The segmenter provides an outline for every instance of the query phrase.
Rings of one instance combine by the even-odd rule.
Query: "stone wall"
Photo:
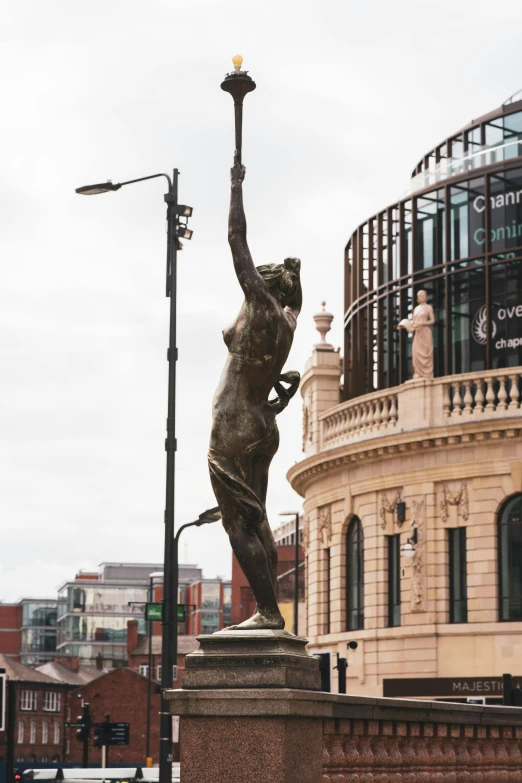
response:
[[[289,482],[304,497],[307,637],[311,652],[329,655],[332,668],[338,654],[348,658],[347,687],[350,692],[365,695],[383,695],[383,680],[392,678],[499,677],[506,671],[519,676],[522,657],[522,621],[499,619],[498,514],[507,498],[522,491],[522,412],[514,383],[508,396],[506,378],[494,372],[408,382],[393,390],[374,393],[339,404],[335,401],[339,385],[339,359],[333,351],[314,351],[302,379],[305,460],[289,469]],[[356,629],[347,616],[348,571],[346,534],[353,516],[360,518],[364,540],[364,624]],[[449,530],[465,528],[467,543],[467,622],[451,622]],[[415,531],[418,541],[414,558],[400,560],[400,624],[390,627],[388,612],[388,537],[398,535],[403,546]],[[405,503],[405,519],[397,513],[397,503]],[[346,649],[348,641],[359,643],[355,652]],[[332,669],[332,689],[337,689],[337,673]]]
[[[361,701],[348,696],[339,696],[333,706],[333,714],[350,716],[323,719],[323,783],[442,783],[522,783],[522,710],[516,708],[461,706],[449,703],[382,699]]]

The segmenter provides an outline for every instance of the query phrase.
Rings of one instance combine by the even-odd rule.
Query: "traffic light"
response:
[[[84,725],[76,731],[76,737],[78,741],[83,742],[88,739],[88,726]],[[77,717],[77,723],[85,723],[83,715]]]
[[[22,781],[22,775],[20,770],[16,768],[13,771],[13,783],[21,783]]]
[[[94,729],[94,747],[101,748],[105,744],[104,739],[104,730],[102,726],[96,726]]]

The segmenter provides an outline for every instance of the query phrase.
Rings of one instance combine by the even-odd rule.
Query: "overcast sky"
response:
[[[343,248],[356,225],[403,194],[412,168],[427,150],[472,119],[495,108],[522,86],[520,59],[522,3],[513,1],[413,0],[321,0],[4,0],[0,17],[1,111],[0,241],[1,247],[0,326],[0,599],[55,595],[56,586],[79,568],[93,568],[103,561],[162,562],[165,456],[168,302],[165,296],[165,214],[161,179],[98,197],[78,197],[73,191],[79,185],[110,179],[117,181],[180,168],[180,201],[194,206],[193,239],[179,256],[177,471],[176,521],[181,525],[215,503],[208,478],[206,458],[213,395],[226,354],[220,331],[234,319],[242,300],[227,242],[229,172],[234,148],[232,100],[218,86],[237,52],[259,87],[245,101],[244,130],[245,193],[250,245],[255,263],[280,262],[289,254],[302,258],[304,305],[287,369],[302,369],[317,336],[312,319],[324,297],[335,316],[332,343],[342,343]],[[280,510],[301,506],[285,479],[286,470],[301,457],[301,400],[296,398],[278,420],[282,445],[272,464],[268,506],[272,527]],[[231,573],[229,541],[219,525],[186,533],[181,558],[201,565],[208,576]]]

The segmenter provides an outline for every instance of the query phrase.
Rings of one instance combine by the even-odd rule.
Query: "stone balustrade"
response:
[[[344,443],[359,440],[361,436],[365,438],[382,436],[388,434],[396,429],[399,417],[399,401],[400,387],[374,393],[348,401],[336,407],[334,411],[329,411],[321,416],[322,428],[322,448],[333,448]]]
[[[507,411],[516,412],[520,407],[520,385],[521,373],[519,367],[512,370],[498,370],[447,377],[443,379],[443,408],[445,417],[450,420],[476,419],[480,416],[505,415]]]
[[[319,416],[319,451],[326,450],[373,439],[424,428],[433,428],[514,416],[519,416],[522,399],[522,368],[517,368],[470,373],[433,379],[415,379],[396,387],[362,396],[328,409]]]

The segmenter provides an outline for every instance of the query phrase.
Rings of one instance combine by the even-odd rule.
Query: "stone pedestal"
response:
[[[180,690],[167,692],[173,715],[180,715],[181,783],[317,783],[322,774],[322,718],[311,698],[321,685],[317,660],[305,651],[306,640],[283,631],[235,631],[197,637],[201,648],[187,657]]]

